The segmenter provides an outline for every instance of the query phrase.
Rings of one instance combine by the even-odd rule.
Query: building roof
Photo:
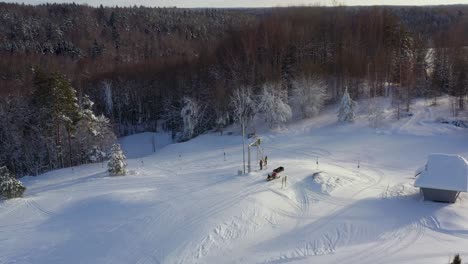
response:
[[[425,167],[425,168],[416,180],[414,185],[417,187],[456,191],[464,192],[468,192],[468,162],[462,157],[457,155],[439,154],[431,154]]]

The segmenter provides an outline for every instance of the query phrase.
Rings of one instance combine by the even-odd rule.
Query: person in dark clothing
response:
[[[259,163],[260,170],[263,170],[263,160],[260,160]]]

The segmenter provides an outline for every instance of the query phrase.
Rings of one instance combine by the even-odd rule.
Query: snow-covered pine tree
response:
[[[109,151],[116,138],[112,130],[108,119],[104,115],[96,116],[92,109],[94,104],[86,94],[81,100],[80,109],[80,119],[73,128],[74,136],[73,141],[72,139],[74,154],[74,161],[79,165],[78,161],[85,162],[96,162],[101,161],[105,158],[104,152]]]
[[[111,149],[110,159],[108,163],[108,170],[110,174],[115,176],[120,175],[125,175],[126,173],[126,167],[127,165],[125,161],[126,158],[121,149],[120,144],[114,144]]]
[[[350,123],[354,121],[355,115],[354,111],[356,106],[356,103],[352,100],[350,96],[347,87],[346,89],[341,100],[340,106],[338,114],[338,118],[339,122],[344,123]]]
[[[1,196],[8,199],[13,198],[21,197],[24,192],[26,188],[23,184],[12,175],[10,173],[7,168],[4,166],[0,168],[0,196]]]

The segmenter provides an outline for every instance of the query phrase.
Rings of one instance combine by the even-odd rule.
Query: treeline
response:
[[[467,93],[468,35],[468,6],[427,7],[300,7],[244,10],[149,8],[142,7],[124,8],[93,8],[74,4],[30,6],[0,3],[0,110],[0,117],[7,121],[2,123],[0,142],[0,165],[5,165],[17,174],[36,173],[63,166],[77,165],[88,160],[77,154],[73,139],[80,140],[75,127],[78,121],[72,121],[73,129],[58,119],[45,120],[61,129],[40,128],[40,124],[30,122],[30,117],[18,118],[36,105],[37,69],[47,69],[46,78],[69,78],[71,86],[75,89],[78,108],[87,100],[95,102],[91,110],[98,116],[104,114],[118,136],[161,129],[172,131],[175,139],[183,140],[215,128],[219,129],[237,120],[233,95],[247,94],[251,101],[259,104],[256,109],[261,112],[279,105],[278,115],[266,118],[274,123],[286,121],[291,107],[291,117],[300,118],[314,116],[324,103],[336,101],[347,88],[352,98],[371,98],[377,96],[391,96],[396,107],[402,111],[409,111],[411,100],[419,96],[430,98],[436,103],[437,96],[449,93],[457,98],[454,113],[464,108]],[[34,136],[49,139],[40,144],[50,149],[47,153],[32,157],[24,156],[33,150],[24,149],[27,142],[34,140]],[[19,160],[35,160],[35,168],[12,162],[11,149],[21,154]],[[15,146],[5,146],[13,134],[21,135],[37,126],[39,130],[28,137],[19,137]],[[93,149],[101,143],[97,141],[84,147]],[[107,151],[99,146],[98,151]]]

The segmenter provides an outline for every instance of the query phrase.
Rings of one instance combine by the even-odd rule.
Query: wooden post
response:
[[[282,188],[281,186],[282,189],[287,187],[287,176],[284,176],[282,179]]]

